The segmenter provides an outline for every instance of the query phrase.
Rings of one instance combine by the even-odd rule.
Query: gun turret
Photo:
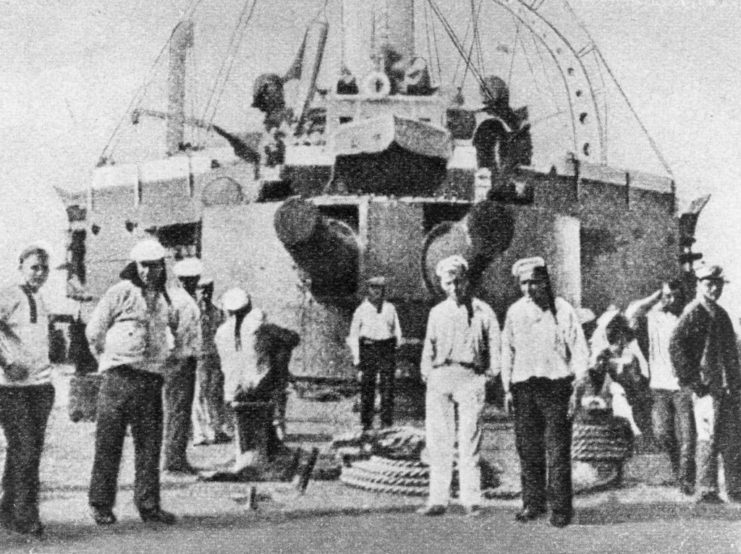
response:
[[[274,226],[278,237],[301,270],[310,280],[312,292],[318,296],[345,296],[353,294],[357,288],[359,248],[357,236],[350,226],[339,220],[322,215],[316,206],[300,198],[294,198],[286,201],[276,212],[274,218]]]

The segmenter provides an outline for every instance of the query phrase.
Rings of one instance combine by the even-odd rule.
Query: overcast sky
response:
[[[85,187],[91,170],[137,88],[142,84],[173,25],[186,10],[189,0],[0,0],[0,155],[4,186],[40,181],[71,189]],[[725,263],[734,282],[728,289],[726,304],[734,313],[741,313],[741,241],[737,237],[737,214],[741,205],[739,145],[741,141],[741,42],[737,37],[741,13],[741,1],[621,0],[571,0],[571,5],[586,25],[671,166],[683,201],[709,191],[714,195],[700,222],[698,247],[709,260]],[[266,48],[241,52],[255,64],[263,63],[268,53],[280,59],[275,70],[281,73],[300,39],[303,27],[321,1],[260,2],[272,12],[255,16],[266,39]],[[242,1],[204,0],[199,10],[207,24],[198,34],[202,50],[197,62],[206,67],[209,55],[223,51]],[[247,74],[232,94],[250,95],[251,87]],[[229,121],[248,120],[250,116],[245,109]],[[160,90],[154,85],[149,94],[156,97]]]

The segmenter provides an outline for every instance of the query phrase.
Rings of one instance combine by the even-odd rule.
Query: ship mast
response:
[[[193,46],[193,22],[189,20],[179,22],[173,31],[170,42],[170,54],[168,84],[168,112],[170,116],[167,120],[167,128],[166,137],[167,153],[171,155],[181,150],[181,146],[184,142],[186,59],[187,49]]]

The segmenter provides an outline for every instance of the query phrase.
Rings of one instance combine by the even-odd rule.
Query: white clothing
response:
[[[101,372],[113,367],[127,365],[133,368],[162,374],[164,364],[169,354],[168,339],[173,323],[171,308],[162,293],[151,294],[148,302],[143,289],[128,280],[122,280],[107,290],[95,308],[86,327],[86,334],[92,352],[98,359]]]
[[[3,341],[9,341],[14,344],[16,353],[21,357],[23,362],[30,370],[28,376],[22,380],[8,380],[4,373],[0,368],[0,386],[24,386],[51,383],[51,367],[49,359],[48,312],[42,297],[37,293],[31,293],[36,309],[36,317],[33,323],[29,298],[19,285],[13,285],[0,290],[0,320],[6,328],[0,331],[9,335],[3,337]]]
[[[224,375],[224,402],[232,402],[240,390],[246,391],[255,387],[267,373],[268,368],[259,357],[255,347],[257,330],[266,320],[266,315],[262,310],[255,308],[246,315],[241,323],[240,330],[240,338],[241,348],[237,348],[235,336],[236,317],[232,315],[218,328],[214,340],[221,362],[221,369]]]
[[[486,376],[476,374],[470,369],[454,365],[432,369],[427,379],[426,406],[426,440],[430,473],[430,488],[428,505],[447,505],[449,500],[456,440],[456,429],[455,406],[458,410],[458,463],[460,490],[460,503],[465,506],[481,505],[481,493],[480,452],[482,436],[481,416],[484,406]]]
[[[570,304],[561,298],[555,298],[557,319],[549,310],[543,310],[528,297],[522,297],[508,309],[502,336],[502,381],[505,392],[509,392],[512,383],[523,382],[533,377],[540,377],[554,380],[574,376],[579,377],[586,373],[589,357],[589,350],[576,312]]]
[[[358,365],[360,361],[360,339],[364,338],[376,341],[387,340],[395,337],[397,346],[401,345],[402,333],[397,313],[393,304],[383,300],[380,313],[369,300],[365,299],[354,312],[347,343],[351,350],[354,364]]]
[[[424,379],[432,373],[433,369],[451,364],[461,364],[470,368],[475,368],[477,372],[494,376],[499,373],[500,361],[500,331],[498,321],[494,312],[488,304],[476,298],[471,298],[472,314],[469,315],[467,306],[463,304],[458,305],[454,300],[448,299],[433,307],[429,316],[421,360],[421,373]]]

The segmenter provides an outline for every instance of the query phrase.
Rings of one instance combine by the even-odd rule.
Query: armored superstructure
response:
[[[509,270],[519,256],[542,255],[549,261],[556,291],[573,303],[599,311],[612,303],[622,304],[655,288],[659,281],[689,268],[695,223],[702,201],[680,219],[673,179],[607,166],[601,113],[582,48],[576,48],[532,6],[515,0],[494,2],[547,49],[561,79],[569,117],[568,149],[546,170],[530,165],[534,147],[528,106],[510,106],[510,85],[502,78],[471,70],[482,100],[473,104],[447,92],[431,78],[432,66],[415,53],[415,1],[409,0],[342,1],[343,61],[339,77],[330,89],[317,86],[331,29],[324,16],[310,21],[297,57],[285,75],[263,74],[255,79],[253,106],[264,114],[262,128],[244,134],[186,115],[183,88],[186,51],[194,45],[192,24],[180,23],[171,37],[169,108],[165,112],[139,107],[132,112],[132,122],[151,116],[167,120],[168,158],[156,161],[98,167],[89,191],[84,260],[86,287],[98,296],[114,280],[132,244],[146,233],[155,234],[176,256],[199,255],[220,291],[241,283],[275,323],[299,331],[303,341],[294,356],[292,373],[311,377],[348,378],[353,375],[345,341],[353,308],[362,297],[365,278],[381,273],[388,277],[390,299],[397,304],[406,339],[403,355],[413,369],[429,308],[439,295],[434,274],[435,262],[452,253],[463,253],[471,264],[477,291],[502,316],[518,292]],[[219,149],[198,150],[184,144],[183,128],[200,127],[221,136],[228,144]],[[287,103],[284,88],[290,81],[297,85],[293,101]],[[448,29],[436,2],[425,3]],[[466,55],[465,41],[451,33],[457,49]]]

